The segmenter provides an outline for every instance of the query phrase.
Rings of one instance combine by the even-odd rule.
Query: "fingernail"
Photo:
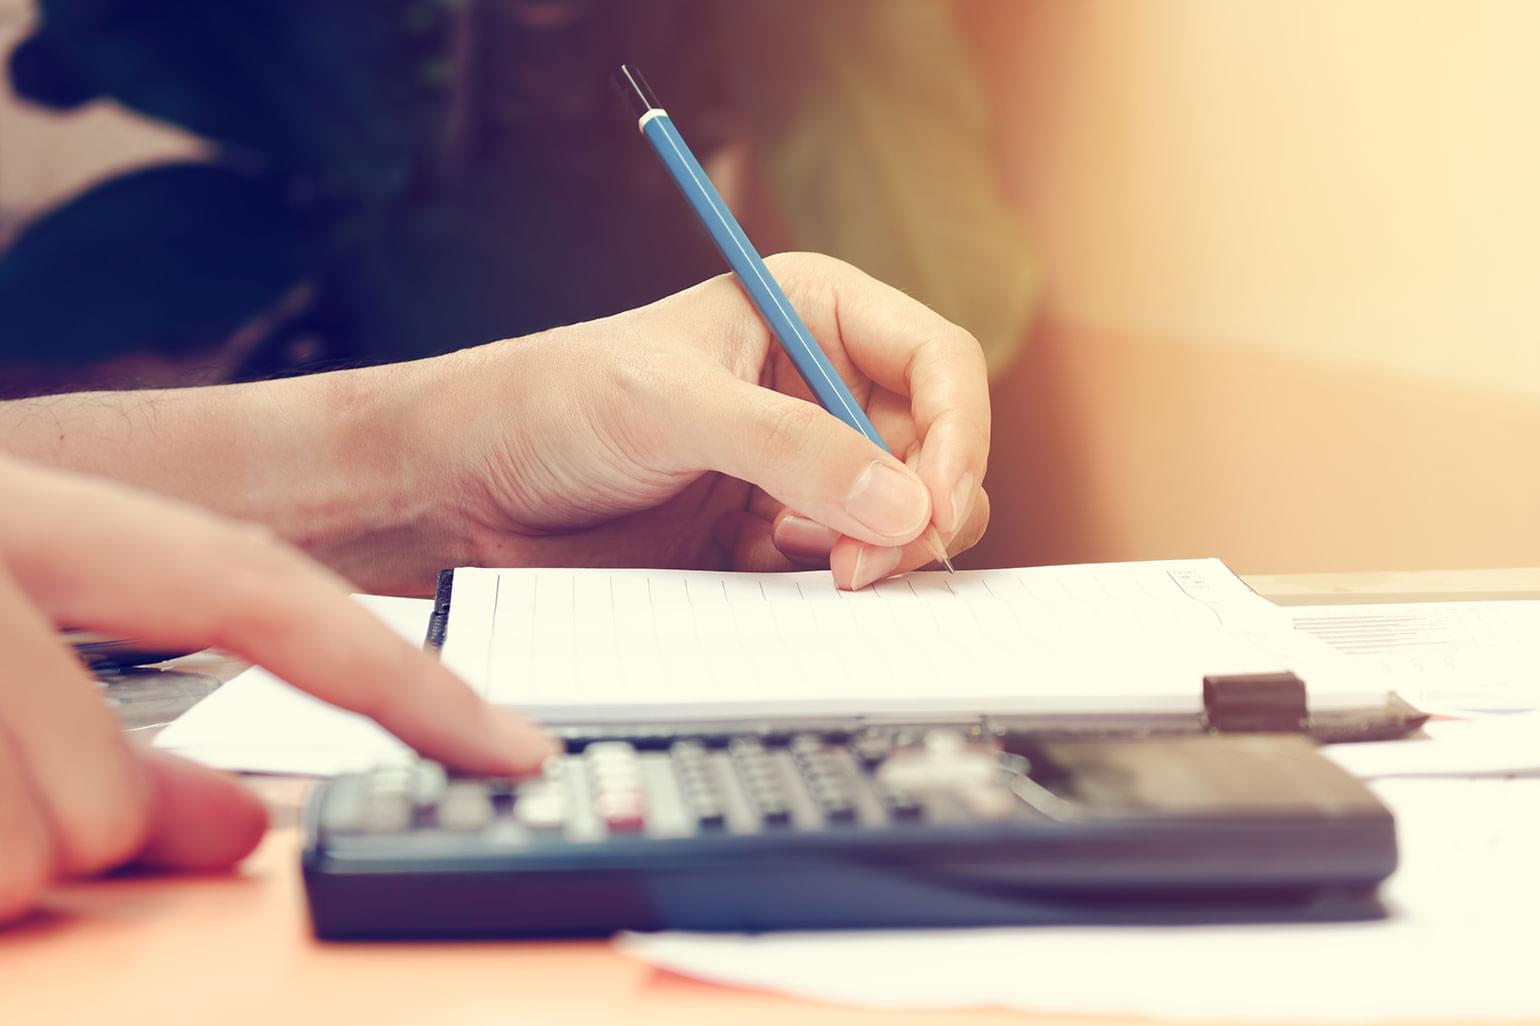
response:
[[[863,546],[857,552],[852,577],[852,590],[859,590],[891,574],[898,566],[902,553],[901,549],[889,547]]]
[[[946,530],[950,532],[955,532],[961,529],[965,518],[968,512],[972,501],[975,482],[974,475],[970,472],[965,472],[958,480],[952,491],[951,498],[952,515],[950,523]]]
[[[927,492],[917,479],[893,469],[881,462],[872,461],[858,478],[847,498],[845,507],[848,514],[877,534],[892,536],[912,536],[924,525],[930,514]]]
[[[794,515],[786,515],[776,525],[773,532],[773,540],[777,548],[784,552],[813,556],[827,556],[839,536],[834,530],[805,517]]]

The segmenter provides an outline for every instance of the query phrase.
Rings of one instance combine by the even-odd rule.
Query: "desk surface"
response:
[[[479,1026],[515,1022],[537,1024],[621,1022],[642,1024],[731,1023],[866,1023],[1024,1024],[1046,1019],[1005,1011],[895,1013],[854,1010],[699,983],[645,966],[599,942],[322,945],[309,936],[297,863],[296,813],[305,784],[300,780],[265,778],[252,781],[273,806],[275,827],[257,853],[237,873],[191,878],[126,877],[58,888],[39,915],[0,935],[0,1022],[69,1023],[107,1018],[115,1025],[203,1020],[230,1026],[245,1024],[361,1023],[370,1026]],[[1286,603],[1540,597],[1540,569],[1439,573],[1248,576],[1257,591]]]

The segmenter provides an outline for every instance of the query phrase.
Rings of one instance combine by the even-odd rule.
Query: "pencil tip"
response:
[[[943,565],[949,573],[955,573],[955,569],[949,558],[944,545],[936,528],[933,525],[927,529],[925,539],[937,562]]]

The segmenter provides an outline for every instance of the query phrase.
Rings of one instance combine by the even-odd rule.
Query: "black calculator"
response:
[[[1364,918],[1382,915],[1375,888],[1397,864],[1394,820],[1373,794],[1298,735],[1248,734],[1102,739],[1043,737],[945,725],[916,724],[893,729],[659,736],[628,740],[575,739],[534,778],[459,778],[424,760],[323,782],[308,801],[303,869],[314,929],[327,938],[529,937],[600,936],[623,930],[760,930],[1032,924],[1232,922]]]

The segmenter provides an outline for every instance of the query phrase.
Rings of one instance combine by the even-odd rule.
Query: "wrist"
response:
[[[316,375],[271,383],[275,408],[263,412],[265,419],[296,425],[294,458],[288,468],[275,468],[287,478],[277,490],[284,506],[268,519],[287,539],[364,590],[400,594],[432,594],[436,570],[464,563],[470,546],[452,511],[451,493],[445,486],[450,470],[436,441],[440,436],[433,382],[436,361],[425,361]]]

